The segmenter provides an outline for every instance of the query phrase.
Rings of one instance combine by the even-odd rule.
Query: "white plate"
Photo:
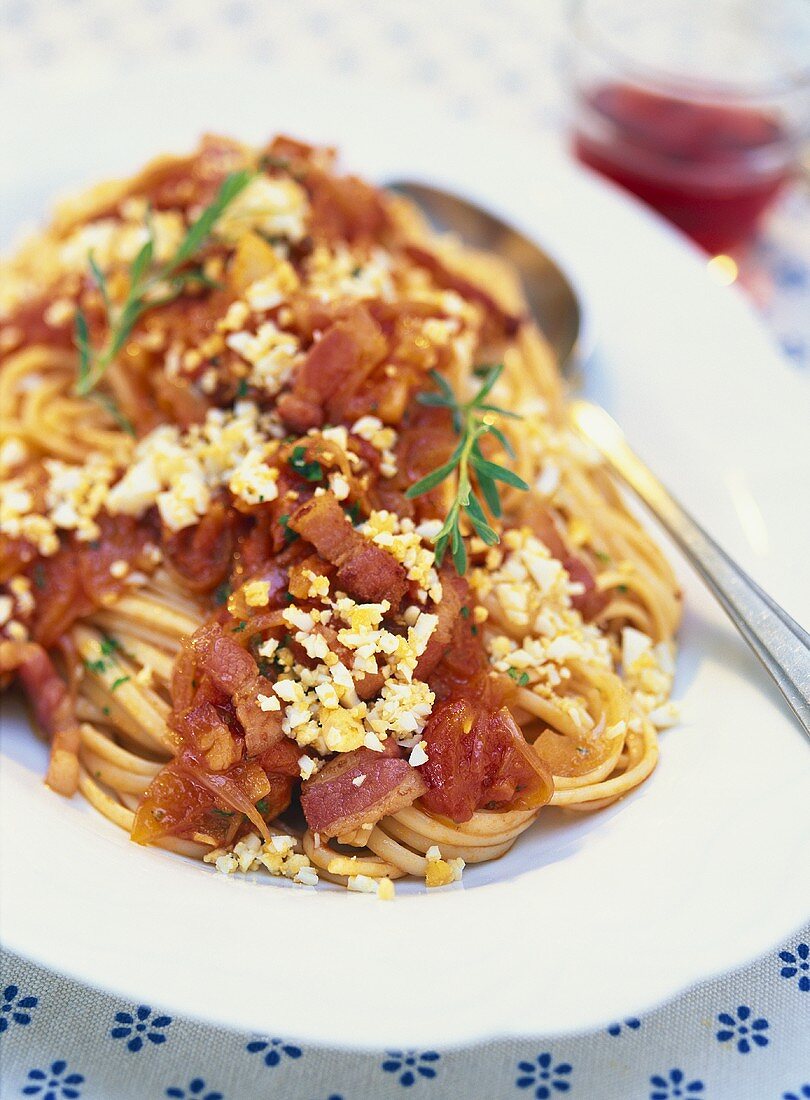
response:
[[[701,978],[743,964],[801,923],[810,912],[810,751],[754,661],[689,571],[681,566],[687,605],[677,683],[685,721],[663,737],[661,765],[647,785],[605,813],[571,820],[552,810],[498,863],[468,869],[462,887],[428,894],[413,884],[392,904],[329,890],[313,892],[258,878],[226,878],[162,852],[141,849],[79,801],[65,802],[43,788],[45,750],[13,716],[6,725],[2,777],[2,929],[8,947],[93,985],[235,1027],[354,1047],[419,1044],[442,1047],[497,1036],[588,1030],[651,1006]],[[168,71],[98,88],[91,73],[78,75],[72,87],[10,89],[4,109],[4,152],[0,194],[6,218],[35,218],[54,193],[112,172],[134,170],[151,152],[188,146],[203,127],[257,139],[277,129],[340,143],[348,163],[371,176],[416,175],[473,193],[535,233],[572,268],[597,316],[600,346],[587,391],[607,405],[654,467],[742,562],[800,617],[810,612],[806,559],[807,391],[782,363],[741,298],[714,285],[697,253],[624,197],[575,168],[555,148],[526,135],[488,134],[442,121],[427,101],[393,102],[380,90],[303,81],[277,68],[271,73]]]

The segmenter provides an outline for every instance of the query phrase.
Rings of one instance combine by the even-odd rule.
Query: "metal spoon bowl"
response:
[[[388,189],[398,192],[418,205],[437,231],[450,231],[470,246],[501,256],[518,270],[529,309],[552,348],[561,371],[567,375],[586,360],[591,350],[582,303],[571,281],[555,260],[530,239],[500,218],[479,206],[449,192],[417,182],[398,180],[387,184]]]
[[[779,688],[802,728],[810,737],[810,635],[749,578],[674,499],[628,445],[619,426],[600,408],[582,400],[573,402],[569,412],[573,426],[599,449],[607,461],[671,534]],[[389,185],[418,204],[437,229],[451,230],[473,247],[489,250],[509,261],[519,273],[531,313],[555,351],[561,369],[568,374],[581,356],[582,308],[574,288],[555,262],[528,238],[496,216],[458,196],[421,184],[400,181]]]

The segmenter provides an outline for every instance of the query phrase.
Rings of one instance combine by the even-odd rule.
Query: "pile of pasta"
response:
[[[79,794],[135,840],[204,859],[226,873],[260,869],[311,887],[323,878],[390,898],[395,878],[417,875],[432,886],[458,881],[464,866],[502,856],[548,805],[579,812],[604,807],[645,781],[657,763],[657,732],[673,723],[673,640],[680,614],[679,588],[661,551],[627,509],[600,458],[568,428],[557,365],[525,310],[515,274],[500,261],[433,233],[412,206],[336,169],[335,153],[280,136],[261,149],[208,136],[191,156],[160,158],[131,179],[103,184],[59,207],[50,226],[3,263],[0,302],[0,463],[3,475],[0,523],[0,666],[5,684],[19,683],[52,750],[46,782],[64,796]]]

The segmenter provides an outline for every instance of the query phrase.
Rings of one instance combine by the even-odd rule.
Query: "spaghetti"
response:
[[[411,205],[335,171],[332,153],[280,137],[260,151],[210,136],[191,157],[158,159],[132,180],[105,184],[60,209],[51,226],[5,263],[0,312],[2,463],[0,670],[29,694],[36,723],[52,739],[48,784],[67,797],[77,792],[134,839],[207,860],[226,872],[262,867],[308,885],[323,878],[390,897],[396,877],[418,876],[435,886],[457,880],[464,865],[502,856],[547,804],[578,812],[604,807],[645,781],[657,763],[657,731],[672,723],[673,639],[681,608],[676,581],[658,546],[630,515],[601,460],[567,428],[558,373],[541,335],[525,317],[516,278],[501,262],[431,233]]]

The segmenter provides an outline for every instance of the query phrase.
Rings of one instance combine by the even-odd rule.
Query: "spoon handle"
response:
[[[615,470],[659,520],[683,551],[778,686],[806,733],[810,736],[810,635],[749,577],[671,495],[628,445],[621,430],[605,411],[587,402],[576,400],[571,407],[571,417],[575,426],[603,455]]]

